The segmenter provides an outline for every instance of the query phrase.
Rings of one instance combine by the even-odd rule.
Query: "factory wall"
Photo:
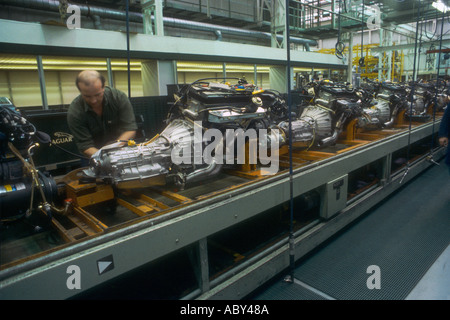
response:
[[[202,72],[178,72],[178,83],[191,83],[199,79],[204,78],[212,78],[216,77],[218,78],[223,77],[223,73],[211,72],[212,73]],[[265,89],[270,89],[270,83],[269,74],[262,73],[258,73],[257,78],[257,85]],[[247,73],[227,72],[226,76],[230,78],[244,78],[250,83],[254,83],[254,73]]]
[[[17,107],[42,107],[42,100],[39,81],[38,71],[28,70],[0,70],[0,96],[5,96],[10,98]],[[49,106],[68,106],[71,102],[79,93],[75,85],[75,79],[78,71],[44,71],[47,98]],[[130,72],[131,82],[131,92],[132,96],[143,96],[142,84],[141,79],[140,72]],[[114,83],[114,87],[128,93],[128,84],[127,72],[121,72],[117,71],[113,73]],[[107,85],[111,85],[108,82],[108,77],[106,72],[101,72],[107,80]]]
[[[18,70],[10,69],[8,70],[0,70],[0,96],[9,97],[17,107],[42,107],[42,100],[40,88],[38,70]],[[49,106],[63,106],[67,107],[71,102],[79,93],[75,85],[75,80],[76,76],[79,71],[60,71],[50,70],[44,72],[47,98]],[[223,76],[223,72],[178,72],[178,84],[191,83],[202,78],[219,78]],[[131,97],[140,97],[144,96],[143,84],[140,71],[133,71],[130,73],[131,93]],[[113,71],[113,86],[118,89],[126,93],[128,92],[128,77],[126,71]],[[269,73],[257,73],[257,86],[267,89],[270,88]],[[234,78],[244,78],[250,83],[254,83],[254,73],[248,73],[227,72],[227,77]],[[104,76],[106,80],[106,84],[109,85],[107,71],[100,71]]]

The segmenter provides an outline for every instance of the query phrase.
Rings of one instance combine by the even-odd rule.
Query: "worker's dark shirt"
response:
[[[67,118],[69,129],[70,129],[78,148],[82,152],[91,147],[100,148],[107,144],[117,139],[123,132],[137,129],[134,112],[131,104],[127,96],[122,92],[113,88],[105,87],[103,102],[103,109],[102,116],[98,116],[84,100],[81,95],[74,99],[68,110]]]
[[[450,140],[450,102],[447,106],[443,116],[441,120],[441,122],[438,135],[440,137],[448,137]],[[450,165],[450,151],[449,153],[450,148],[448,148],[446,156],[446,161],[445,159],[446,164]]]

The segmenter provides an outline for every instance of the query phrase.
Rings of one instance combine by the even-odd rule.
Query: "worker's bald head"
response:
[[[105,79],[98,71],[92,70],[86,70],[79,73],[76,79],[76,85],[79,90],[80,90],[80,85],[78,84],[82,83],[86,86],[91,86],[97,82],[99,80],[101,81],[102,89],[105,85]]]
[[[80,72],[78,76],[77,75],[76,85],[79,90],[82,97],[87,104],[97,111],[101,110],[103,103],[103,99],[105,87],[105,79],[99,72],[95,71],[88,70]]]

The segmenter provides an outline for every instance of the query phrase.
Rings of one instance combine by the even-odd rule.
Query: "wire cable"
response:
[[[338,37],[337,42],[335,45],[335,54],[339,59],[343,59],[344,57],[343,53],[345,49],[345,45],[341,40],[341,19],[342,5],[341,7],[342,0],[339,0],[339,6],[338,25]]]
[[[417,58],[416,60],[417,53],[419,28],[420,10],[420,4],[417,9],[416,31],[415,38],[414,55],[413,70],[413,81],[411,90],[410,95],[410,108],[409,125],[408,140],[406,160],[407,160],[405,172],[400,180],[400,184],[402,184],[405,178],[409,171],[410,161],[411,138],[412,122],[412,111],[414,100],[414,96],[416,83],[415,78],[416,80],[416,64]]]
[[[364,47],[363,43],[364,33],[364,0],[362,2],[362,8],[361,25],[361,57],[359,60],[359,65],[361,68],[364,67]]]
[[[130,39],[129,20],[129,0],[126,0],[126,28],[127,48],[127,67],[128,87],[128,98],[132,97],[131,96],[131,84],[130,65]]]
[[[293,195],[293,172],[292,149],[292,113],[291,90],[291,85],[290,72],[291,67],[290,54],[290,41],[289,18],[289,0],[286,0],[285,2],[286,18],[286,35],[287,65],[287,98],[289,118],[289,175],[290,197],[290,211],[289,234],[289,246],[290,270],[289,274],[285,279],[286,282],[293,283],[294,281],[295,253],[294,244],[293,219],[294,206]]]
[[[440,87],[440,81],[439,77],[440,69],[441,57],[442,49],[443,29],[445,14],[443,11],[442,15],[441,26],[441,30],[440,34],[441,34],[439,47],[438,60],[437,72],[436,79],[435,93],[433,107],[433,118],[432,131],[431,140],[430,151],[430,155],[428,158],[429,161],[435,164],[440,165],[433,158],[433,149],[435,142],[435,123],[436,117],[437,101],[438,91]],[[437,24],[437,19],[436,22]],[[437,25],[436,28],[437,30]]]

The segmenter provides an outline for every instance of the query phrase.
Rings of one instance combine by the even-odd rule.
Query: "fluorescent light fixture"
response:
[[[444,13],[446,13],[450,8],[441,1],[443,0],[439,0],[434,2],[433,1],[432,5],[434,8]]]

